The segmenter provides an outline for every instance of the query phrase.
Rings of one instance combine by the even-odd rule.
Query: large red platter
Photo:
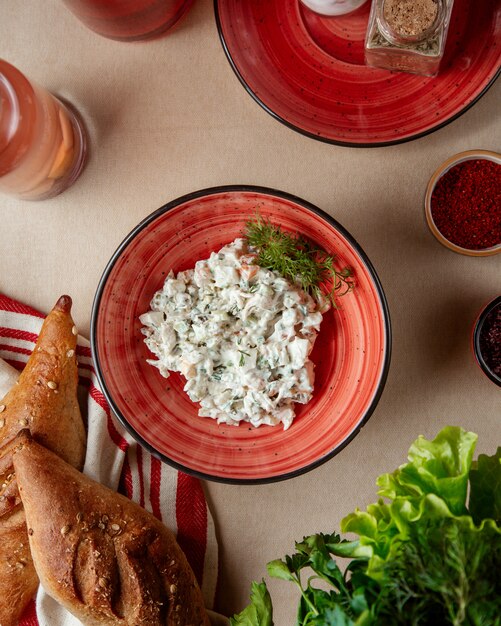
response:
[[[430,78],[366,67],[364,63],[364,39],[368,21],[370,1],[353,13],[338,17],[324,17],[314,13],[296,0],[214,0],[216,19],[222,43],[231,65],[250,95],[274,117],[295,130],[320,140],[343,145],[368,147],[395,144],[425,135],[454,120],[478,100],[498,76],[501,65],[501,4],[496,0],[455,0],[445,55],[438,77]]]
[[[256,187],[223,187],[194,193],[167,204],[138,225],[119,247],[106,268],[97,291],[92,314],[91,333],[93,355],[103,392],[117,416],[136,439],[154,454],[178,469],[209,479],[228,482],[265,482],[285,479],[312,469],[338,452],[355,436],[375,408],[385,383],[390,357],[390,321],[384,293],[372,265],[358,244],[337,222],[311,204],[284,193]],[[246,424],[235,426],[219,425],[210,419],[197,416],[198,408],[183,391],[184,379],[177,373],[166,379],[145,360],[151,356],[143,341],[138,316],[148,310],[151,297],[161,287],[168,272],[187,269],[242,234],[245,222],[257,212],[287,230],[301,233],[338,257],[340,267],[349,266],[354,270],[356,289],[341,299],[341,309],[326,313],[311,357],[316,367],[315,396],[307,405],[298,405],[297,417],[290,428],[262,426],[256,429]]]

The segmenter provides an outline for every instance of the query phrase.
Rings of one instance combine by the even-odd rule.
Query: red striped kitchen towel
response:
[[[139,446],[114,419],[97,382],[91,357],[89,342],[80,337],[77,349],[80,379],[80,391],[85,399],[88,430],[88,442],[84,473],[98,481],[120,491],[152,512],[177,534],[177,538],[187,557],[201,585],[207,607],[212,608],[217,580],[217,546],[213,522],[199,481],[162,463]],[[43,321],[43,315],[31,308],[0,294],[0,398],[4,395],[16,379],[32,351]],[[35,601],[30,605],[21,623],[22,626],[79,626],[79,622],[40,590]]]

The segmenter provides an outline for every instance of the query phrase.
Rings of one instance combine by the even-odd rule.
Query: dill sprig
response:
[[[286,232],[258,214],[255,219],[247,221],[245,235],[251,247],[258,251],[257,264],[262,267],[275,271],[301,288],[320,303],[326,298],[337,308],[336,298],[341,296],[352,290],[354,286],[351,269],[347,267],[340,270],[335,267],[336,257],[315,245],[298,233],[294,234]]]

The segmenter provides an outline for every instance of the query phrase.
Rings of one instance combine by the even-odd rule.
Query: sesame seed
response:
[[[104,577],[100,577],[102,578],[99,578],[98,583],[101,588],[103,588],[107,587],[108,583],[108,580]]]
[[[67,535],[70,531],[70,526],[68,525],[66,525],[62,527],[60,532],[63,536]]]
[[[78,330],[76,326],[74,325],[72,328],[72,334],[76,336],[77,334],[78,336]]]
[[[75,351],[72,349],[71,349],[67,351],[66,355],[68,358],[72,358],[75,354]]]
[[[111,529],[115,531],[118,531],[122,528],[117,524],[112,524],[111,527]]]
[[[53,390],[57,389],[57,383],[53,381],[48,381],[47,384],[48,387]]]
[[[28,420],[25,418],[24,418],[20,420],[19,423],[22,427],[27,427],[28,425]]]
[[[3,405],[0,405],[0,413],[1,413],[6,409],[6,405],[5,404],[1,404]]]
[[[171,584],[169,588],[169,590],[171,594],[175,594],[177,591],[177,586],[175,584]]]
[[[83,521],[83,517],[84,517],[82,512],[78,512],[76,516],[77,522],[81,522]]]
[[[5,419],[0,419],[0,428],[3,428],[5,424]]]

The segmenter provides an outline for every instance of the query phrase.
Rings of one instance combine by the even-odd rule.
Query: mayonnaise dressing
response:
[[[243,239],[236,239],[206,260],[197,261],[194,269],[180,272],[176,276],[170,272],[161,290],[155,293],[150,305],[151,310],[140,316],[145,342],[157,359],[148,360],[166,379],[171,371],[181,372],[187,380],[184,389],[192,401],[200,404],[199,415],[215,419],[220,423],[235,425],[244,420],[254,426],[283,424],[284,430],[290,426],[295,416],[294,402],[306,404],[312,397],[315,367],[309,358],[322,320],[322,314],[313,298],[275,272],[259,267],[256,263],[256,254]]]

